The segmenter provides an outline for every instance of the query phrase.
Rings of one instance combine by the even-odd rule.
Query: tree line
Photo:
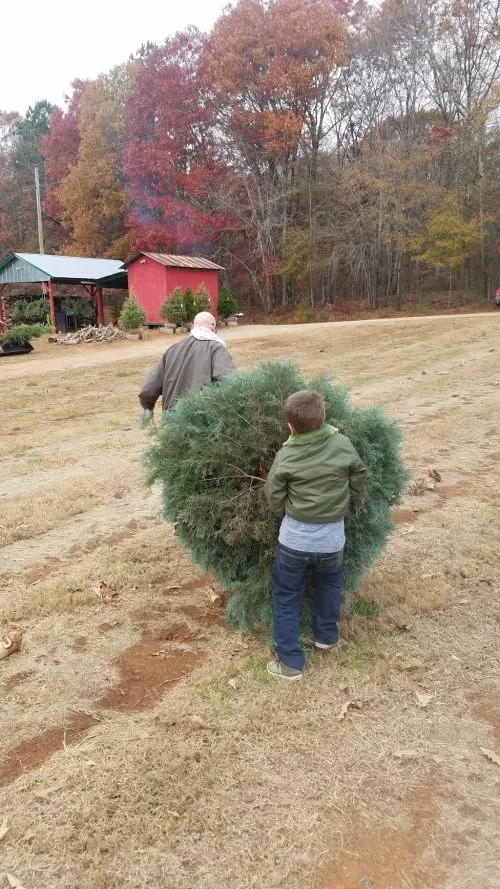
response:
[[[127,61],[93,81],[75,81],[64,109],[40,101],[23,116],[0,113],[0,252],[37,249],[33,165],[41,170],[46,250],[71,254],[124,258],[134,250],[203,254],[223,265],[236,294],[267,309],[307,299],[312,305],[361,297],[374,307],[389,299],[399,307],[406,294],[451,288],[489,297],[500,283],[499,135],[500,0],[387,0],[375,9],[358,0],[241,0],[224,12],[207,35],[192,27],[159,45],[147,44]]]

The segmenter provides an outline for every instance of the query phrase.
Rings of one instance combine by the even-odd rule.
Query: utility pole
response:
[[[40,194],[39,171],[38,166],[34,166],[34,171],[35,176],[36,196],[37,214],[38,228],[39,248],[40,254],[44,254],[44,250],[43,233],[42,224],[41,203]]]

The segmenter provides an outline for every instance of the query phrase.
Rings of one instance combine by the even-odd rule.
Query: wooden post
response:
[[[48,293],[49,298],[50,320],[52,331],[52,333],[56,333],[56,325],[55,306],[53,292],[52,281],[50,278],[47,283]]]
[[[102,288],[97,286],[96,291],[96,298],[97,312],[98,326],[104,326],[104,316],[103,295]]]
[[[5,329],[5,319],[4,312],[3,297],[2,293],[5,285],[0,285],[0,332],[3,332]]]

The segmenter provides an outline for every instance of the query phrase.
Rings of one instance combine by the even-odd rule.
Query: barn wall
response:
[[[165,299],[168,293],[166,285],[165,267],[148,257],[140,257],[128,267],[128,283],[129,293],[135,296],[142,307],[146,310],[148,322],[153,323],[163,322],[158,313],[159,307]]]
[[[143,256],[139,258],[128,267],[128,285],[130,294],[135,294],[138,301],[147,312],[147,322],[152,323],[159,323],[163,321],[158,312],[160,306],[176,287],[181,287],[184,291],[188,286],[194,292],[201,283],[205,284],[210,295],[212,310],[216,314],[218,298],[218,271],[206,269],[190,269],[166,267],[151,258]]]

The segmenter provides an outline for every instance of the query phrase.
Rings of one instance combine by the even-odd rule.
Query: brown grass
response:
[[[342,623],[343,647],[333,655],[312,652],[304,683],[290,687],[271,682],[264,669],[268,653],[260,639],[229,631],[208,598],[209,577],[198,575],[169,528],[156,518],[157,500],[132,491],[117,500],[115,484],[137,485],[139,466],[134,460],[141,442],[134,399],[140,377],[151,361],[151,344],[138,343],[132,361],[112,348],[110,365],[85,366],[98,351],[84,352],[84,366],[51,377],[50,392],[34,358],[20,368],[37,397],[18,405],[7,381],[6,431],[20,426],[20,453],[34,485],[30,536],[0,552],[0,622],[24,628],[24,651],[1,663],[3,766],[9,761],[21,776],[0,793],[0,815],[8,819],[9,831],[1,841],[2,865],[29,889],[117,889],[164,885],[171,889],[360,889],[462,889],[467,886],[496,889],[500,883],[495,791],[499,769],[482,755],[480,746],[498,749],[498,546],[493,533],[498,514],[498,409],[497,318],[425,320],[342,326],[227,332],[237,364],[248,367],[263,357],[296,357],[308,373],[333,372],[343,381],[355,381],[353,398],[360,404],[381,403],[405,425],[405,454],[416,477],[437,466],[444,480],[435,490],[405,500],[397,533],[358,593],[379,606],[378,617],[346,616]],[[42,460],[76,454],[79,484],[90,499],[80,520],[65,515],[72,481],[42,482],[47,463],[28,465],[31,446]],[[2,499],[1,521],[15,534],[19,506],[12,496]],[[131,463],[113,474],[98,461],[116,453],[122,461],[129,453]],[[88,395],[75,418],[71,389],[76,380]],[[41,362],[71,360],[43,346]],[[342,704],[350,700],[360,705],[339,722]],[[22,476],[9,456],[10,479]],[[433,696],[423,708],[417,695]],[[80,741],[72,730],[88,732]]]

